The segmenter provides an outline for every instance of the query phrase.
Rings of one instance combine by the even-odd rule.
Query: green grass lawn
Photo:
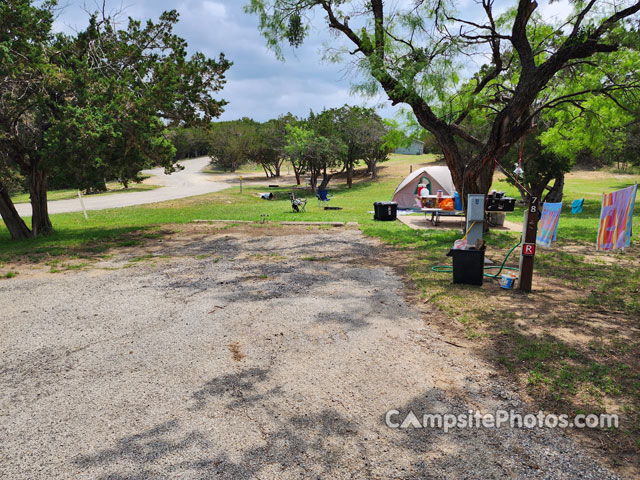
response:
[[[41,251],[49,249],[59,253],[101,240],[108,240],[136,229],[145,229],[157,224],[189,222],[198,219],[260,220],[262,214],[269,215],[269,221],[337,221],[373,224],[373,215],[366,212],[373,210],[373,201],[389,200],[396,186],[396,180],[382,180],[374,182],[355,184],[352,189],[342,187],[331,190],[331,205],[343,207],[340,211],[326,211],[320,206],[310,190],[285,188],[271,189],[277,196],[276,200],[262,200],[257,195],[268,188],[245,186],[242,193],[235,187],[218,193],[155,204],[88,212],[89,220],[85,220],[81,212],[51,215],[55,233],[48,237],[12,242],[5,227],[0,225],[0,258],[15,255],[23,255],[34,249]],[[309,199],[305,212],[294,214],[287,194],[295,190],[296,196]],[[394,221],[387,228],[400,228]]]
[[[599,178],[580,178],[579,173],[567,176],[565,184],[563,199],[563,207],[558,227],[558,239],[595,243],[597,234],[600,215],[602,194],[607,193],[630,186],[636,182],[640,182],[640,175],[628,175],[624,176],[604,174]],[[505,191],[507,195],[520,199],[520,195],[516,188],[505,181],[501,176],[493,183],[492,190]],[[640,194],[637,194],[635,202],[633,227],[635,232],[640,231]],[[524,207],[517,206],[513,213],[507,213],[507,219],[516,222],[521,222],[524,214]],[[585,198],[582,214],[571,214],[571,201],[580,198]]]
[[[640,175],[614,175],[603,172],[602,176],[595,178],[590,178],[594,175],[589,175],[589,178],[580,178],[580,171],[575,174],[570,174],[566,179],[564,189],[564,197],[563,202],[570,204],[572,200],[579,198],[584,198],[587,200],[595,200],[600,201],[603,193],[607,193],[633,185],[634,181],[640,183]],[[494,189],[507,192],[508,196],[520,198],[519,193],[515,187],[507,183],[503,175],[497,175],[492,187]]]
[[[432,163],[437,161],[440,157],[434,154],[409,155],[392,153],[388,161],[380,164],[380,165],[384,165],[400,163],[405,164],[411,164]]]
[[[108,195],[118,193],[129,193],[152,190],[160,187],[159,185],[139,184],[133,184],[127,188],[117,182],[111,182],[107,183],[107,190],[108,191],[90,195],[90,197]],[[58,190],[52,190],[47,192],[47,197],[49,201],[64,200],[75,198],[77,198],[78,189],[60,189]],[[30,197],[29,193],[22,193],[11,196],[13,203],[26,203],[30,202]]]
[[[400,232],[407,228],[397,222],[385,223],[373,222],[373,202],[390,200],[399,180],[394,176],[355,184],[351,190],[342,184],[330,185],[332,198],[330,205],[344,208],[337,211],[326,211],[318,203],[310,190],[291,187],[272,189],[262,186],[244,186],[242,194],[237,187],[213,194],[162,203],[90,212],[86,221],[81,212],[51,215],[56,232],[49,237],[17,242],[10,241],[5,225],[0,225],[0,256],[6,257],[12,254],[20,255],[34,248],[41,250],[51,248],[58,251],[115,236],[125,232],[158,224],[189,222],[196,219],[260,220],[263,214],[269,215],[269,221],[331,221],[356,222],[365,226],[381,225],[383,232]],[[600,207],[599,193],[587,193],[587,185],[591,192],[609,191],[632,184],[632,177],[622,182],[618,177],[604,177],[598,180],[567,179],[565,208],[560,220],[558,235],[560,239],[594,242],[597,232]],[[295,190],[296,196],[309,199],[305,213],[292,213],[287,193]],[[586,199],[583,214],[570,215],[569,202],[582,193]],[[494,187],[515,196],[515,189],[503,182],[497,181]],[[515,212],[508,214],[508,219],[518,222],[522,221],[523,209],[519,206]],[[278,199],[270,201],[259,199],[258,194],[265,191],[273,191]],[[640,232],[640,195],[638,195],[634,228]],[[402,155],[391,159],[400,166],[417,156]],[[424,156],[428,160],[434,157]]]
[[[162,225],[214,219],[260,221],[263,214],[271,221],[325,221],[358,222],[364,234],[378,238],[399,252],[416,291],[438,308],[443,336],[468,343],[468,347],[517,381],[541,408],[560,413],[603,412],[614,402],[624,410],[624,423],[618,432],[605,432],[598,438],[608,452],[640,451],[640,343],[627,333],[635,330],[640,309],[640,274],[637,236],[628,251],[596,256],[594,246],[598,228],[601,194],[633,184],[640,176],[616,176],[604,173],[600,178],[571,176],[566,180],[564,209],[560,219],[558,241],[551,250],[539,249],[535,265],[536,291],[530,296],[500,289],[494,281],[487,281],[481,288],[451,284],[451,274],[433,272],[433,265],[451,263],[446,253],[460,233],[456,230],[412,230],[398,222],[374,222],[372,213],[374,202],[390,200],[397,185],[412,164],[431,161],[434,157],[394,156],[378,180],[361,182],[348,189],[337,179],[330,184],[331,206],[343,207],[337,211],[325,211],[309,190],[291,185],[273,189],[262,186],[244,186],[242,194],[236,187],[212,194],[155,204],[90,212],[87,221],[80,212],[51,215],[55,231],[51,236],[17,242],[11,241],[4,225],[0,225],[0,281],[9,281],[20,272],[10,262],[16,258],[32,262],[45,261],[55,273],[83,265],[64,266],[64,256],[79,257],[100,255],[112,247],[141,245],[163,236]],[[518,233],[493,231],[487,236],[488,256],[499,263],[518,239]],[[305,213],[293,213],[287,194],[290,190],[308,201]],[[583,214],[570,214],[570,201],[585,197]],[[498,180],[493,187],[518,198],[514,188]],[[636,232],[640,231],[640,194],[637,199],[633,225]],[[507,218],[521,223],[524,209],[518,207]],[[587,339],[578,342],[564,337],[567,331],[575,331]],[[276,192],[277,200],[262,200],[257,194],[267,191]],[[517,266],[518,252],[511,257],[509,265]],[[602,318],[614,328],[602,329]]]

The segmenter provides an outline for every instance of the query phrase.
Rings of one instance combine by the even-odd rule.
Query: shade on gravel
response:
[[[558,431],[542,429],[463,429],[445,433],[438,429],[391,429],[384,425],[385,412],[394,408],[401,412],[465,414],[470,409],[491,412],[499,408],[527,411],[520,399],[482,361],[449,344],[425,324],[420,313],[403,299],[401,279],[391,265],[377,265],[376,255],[382,247],[353,229],[253,237],[229,230],[158,251],[173,257],[154,266],[140,261],[133,268],[82,271],[0,282],[0,353],[0,479],[319,478],[594,478],[614,478]]]

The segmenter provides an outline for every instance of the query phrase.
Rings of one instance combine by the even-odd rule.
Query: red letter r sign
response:
[[[523,246],[522,251],[522,255],[527,256],[534,256],[536,247],[535,243],[524,243]]]

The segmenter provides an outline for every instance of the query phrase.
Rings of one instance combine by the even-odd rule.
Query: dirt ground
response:
[[[461,428],[446,433],[436,428],[388,428],[384,414],[395,408],[400,422],[410,410],[419,418],[428,413],[467,414],[471,409],[489,413],[503,408],[522,414],[533,412],[514,392],[514,387],[464,345],[455,343],[429,325],[441,314],[424,305],[419,308],[407,299],[401,268],[393,254],[355,229],[319,229],[303,227],[215,226],[204,224],[178,227],[174,233],[140,247],[117,249],[110,257],[76,270],[50,274],[44,267],[21,268],[20,276],[0,283],[0,353],[0,478],[22,479],[303,478],[495,478],[596,479],[617,478],[572,442],[562,430],[515,428]]]

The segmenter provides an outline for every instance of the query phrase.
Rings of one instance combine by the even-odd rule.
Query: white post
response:
[[[84,203],[82,195],[80,190],[78,190],[78,195],[80,202],[84,215],[85,219],[88,219],[87,211]]]

